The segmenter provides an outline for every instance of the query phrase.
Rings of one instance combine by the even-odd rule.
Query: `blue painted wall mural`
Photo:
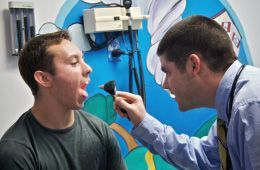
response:
[[[156,48],[165,31],[172,25],[182,19],[194,14],[204,15],[212,18],[219,22],[226,30],[232,40],[235,51],[243,63],[251,64],[251,59],[246,40],[241,24],[230,6],[226,0],[205,0],[201,1],[191,0],[143,0],[139,2],[133,0],[133,6],[140,6],[144,14],[149,14],[150,18],[146,21],[143,21],[143,29],[138,31],[139,47],[141,51],[144,72],[146,92],[146,106],[148,112],[162,122],[173,127],[177,133],[184,133],[191,136],[196,136],[200,137],[206,135],[209,128],[215,120],[216,116],[215,110],[206,108],[196,109],[186,112],[180,112],[176,103],[169,94],[161,86],[164,76],[160,69],[160,64],[159,59],[156,55]],[[89,97],[86,101],[83,109],[97,116],[107,122],[114,131],[120,145],[129,170],[136,170],[151,169],[162,170],[175,169],[163,160],[157,155],[152,154],[131,136],[130,132],[132,127],[128,120],[117,115],[113,109],[113,98],[104,91],[100,90],[98,86],[110,80],[115,80],[117,83],[117,89],[121,91],[128,91],[128,55],[122,55],[118,61],[111,61],[109,57],[111,54],[107,46],[98,50],[92,50],[84,32],[83,23],[83,10],[91,8],[98,5],[105,5],[102,3],[120,3],[120,0],[104,0],[101,2],[98,0],[66,0],[58,13],[55,24],[61,28],[68,29],[72,36],[72,39],[84,53],[84,59],[93,69],[91,76],[91,82],[87,89]],[[126,33],[111,33],[117,38],[112,42],[117,42],[121,49],[126,51],[130,48],[128,38]],[[97,43],[104,41],[104,35],[100,33],[92,35]]]

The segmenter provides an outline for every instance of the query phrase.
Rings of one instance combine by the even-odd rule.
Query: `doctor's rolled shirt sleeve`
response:
[[[209,135],[202,138],[192,137],[183,134],[179,135],[174,131],[172,127],[165,125],[161,123],[150,115],[147,113],[144,119],[137,127],[132,130],[132,135],[136,138],[146,147],[153,153],[158,154],[162,156],[164,160],[177,167],[183,169],[219,169],[219,159],[218,146],[216,136],[216,123],[212,126],[209,132]]]

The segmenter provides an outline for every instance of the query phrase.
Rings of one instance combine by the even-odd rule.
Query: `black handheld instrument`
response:
[[[112,80],[108,82],[103,85],[99,86],[99,88],[104,90],[109,93],[109,94],[113,96],[113,99],[115,99],[116,91],[116,84],[114,80]],[[122,109],[120,109],[123,113],[127,114],[126,110]],[[128,115],[127,118],[129,119]]]

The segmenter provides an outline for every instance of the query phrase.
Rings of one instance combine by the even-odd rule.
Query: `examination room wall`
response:
[[[17,64],[18,62],[18,56],[11,56],[11,39],[9,15],[8,4],[9,0],[0,0],[0,35],[1,39],[0,44],[0,107],[1,111],[0,116],[0,138],[10,125],[11,126],[20,115],[32,106],[33,102],[33,98],[30,91],[29,87],[25,84],[20,75]],[[56,17],[58,12],[65,0],[33,0],[34,5],[35,15],[36,33],[42,24],[48,21],[55,22]]]
[[[18,57],[11,55],[10,23],[9,19],[8,4],[8,0],[0,0],[0,35],[1,39],[0,44],[0,107],[1,111],[0,116],[0,138],[10,125],[12,125],[17,119],[20,115],[32,106],[33,102],[33,98],[30,90],[24,82],[20,76],[17,65]],[[257,9],[260,5],[260,2],[256,0],[247,1],[241,0],[229,0],[230,4],[235,12],[241,23],[245,33],[251,55],[252,61],[254,66],[260,67],[260,50],[258,41],[260,40],[259,29],[260,31],[260,20],[256,18],[259,14]],[[46,22],[54,22],[56,18],[58,12],[65,0],[33,0],[35,7],[35,11],[36,33],[42,24]]]

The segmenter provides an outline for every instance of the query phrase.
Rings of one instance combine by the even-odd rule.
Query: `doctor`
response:
[[[180,110],[185,111],[196,108],[205,107],[216,108],[218,120],[212,126],[207,136],[202,138],[190,137],[184,134],[176,134],[173,128],[163,124],[147,113],[140,96],[124,92],[118,92],[115,101],[115,109],[121,116],[126,116],[119,108],[125,109],[134,127],[131,134],[135,137],[152,152],[160,155],[167,161],[173,165],[181,169],[260,169],[260,69],[250,66],[246,66],[238,61],[232,46],[232,42],[224,29],[218,23],[211,19],[201,16],[193,16],[179,22],[171,28],[165,35],[160,42],[157,51],[161,64],[161,70],[166,73],[166,77],[163,86],[174,94]]]

